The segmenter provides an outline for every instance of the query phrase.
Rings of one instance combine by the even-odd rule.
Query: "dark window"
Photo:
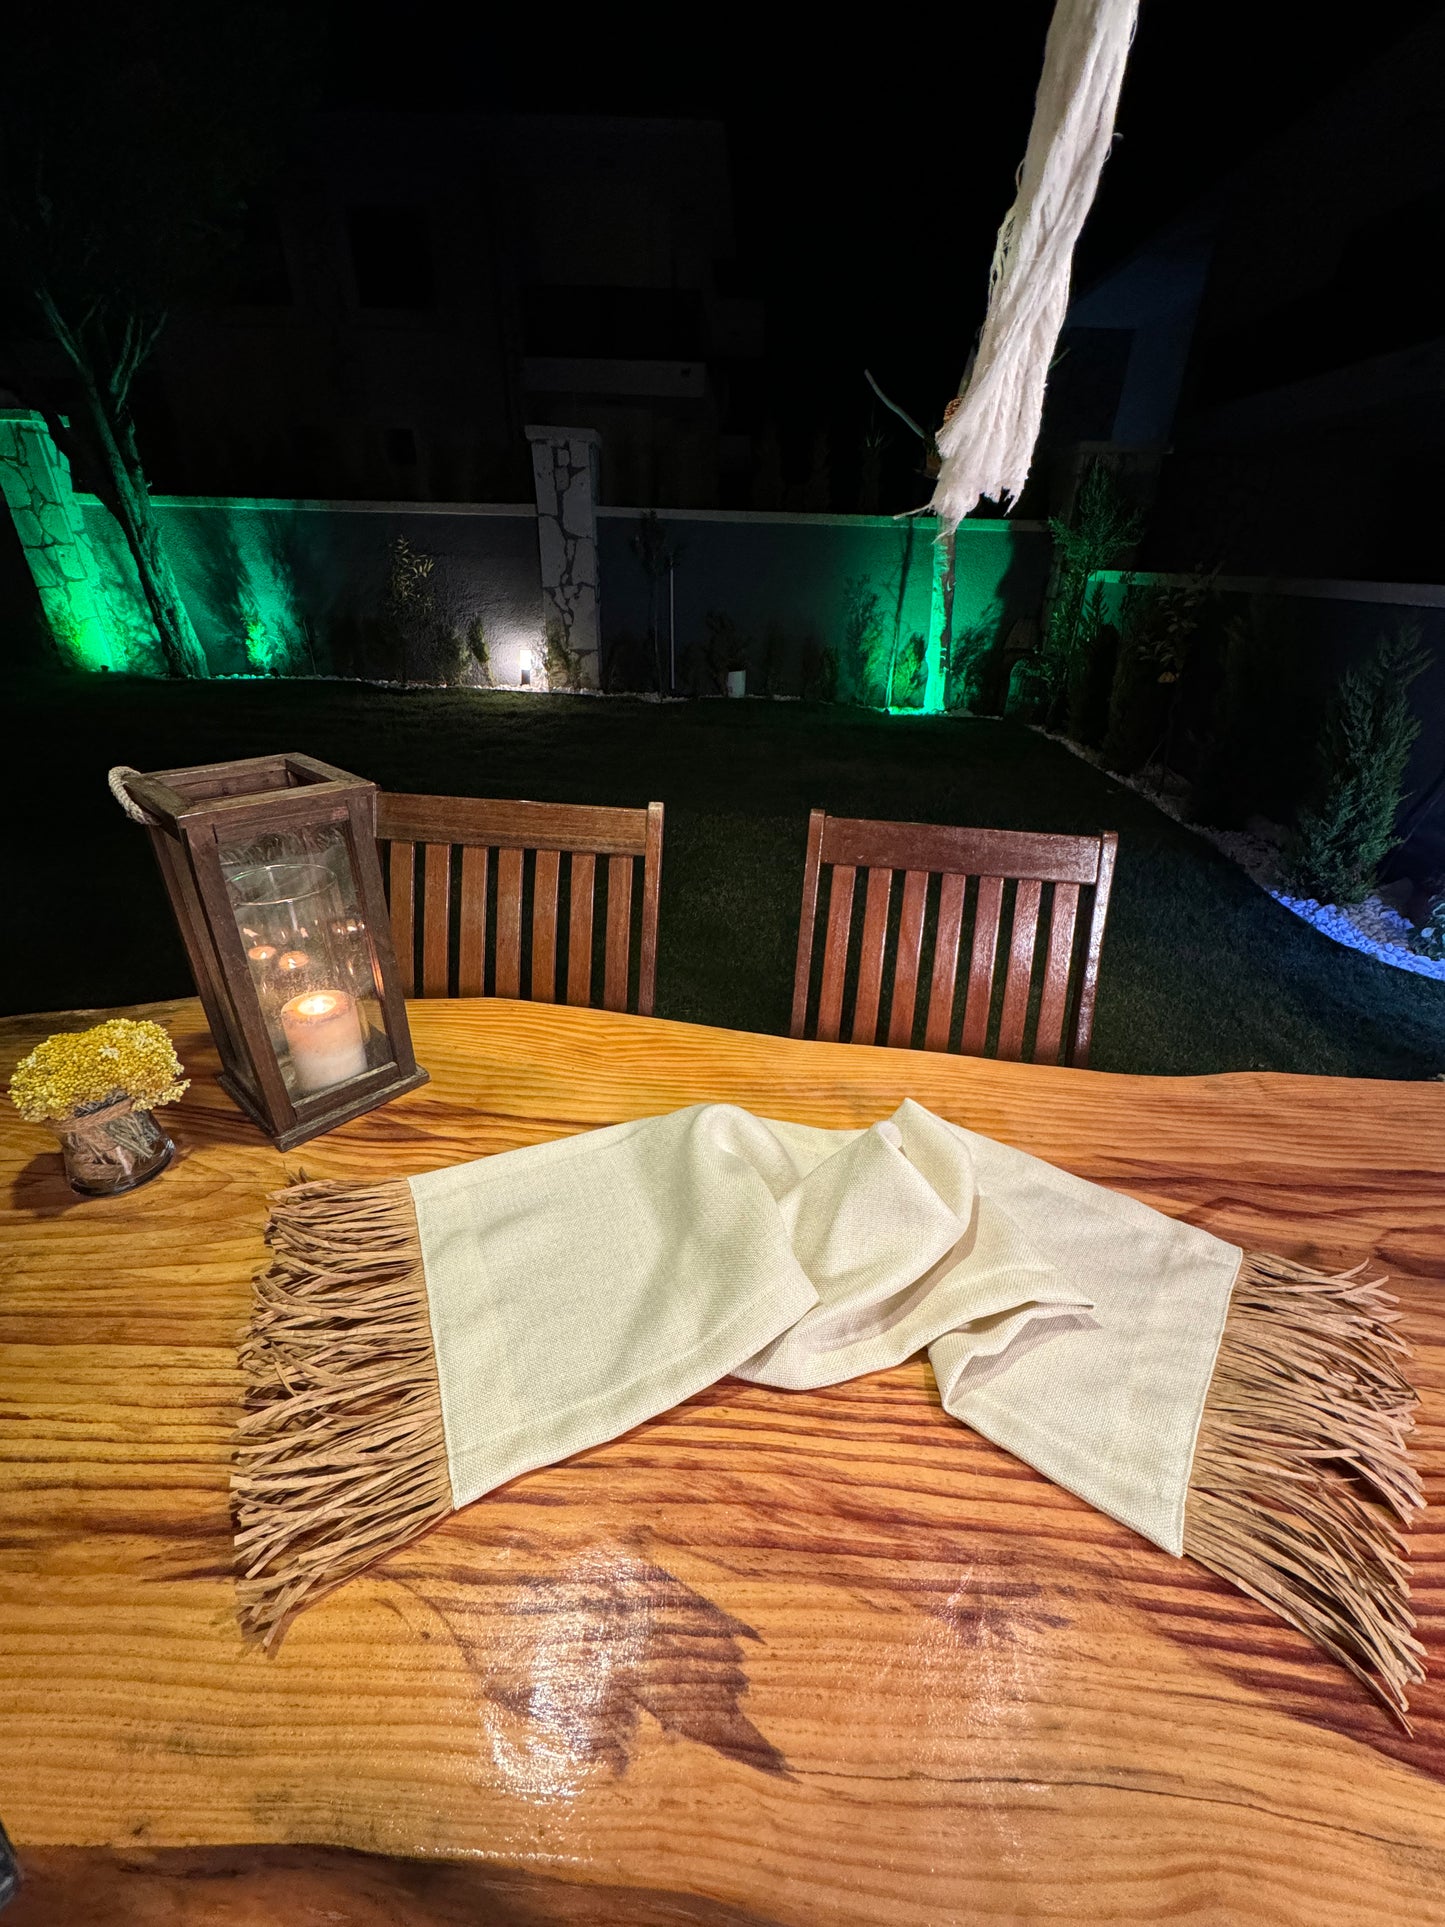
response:
[[[330,485],[335,462],[334,441],[328,429],[316,424],[298,424],[292,431],[293,455],[296,485],[301,492],[316,495],[325,493]]]
[[[1406,205],[1380,213],[1349,235],[1330,280],[1209,340],[1200,350],[1199,402],[1218,403],[1282,386],[1442,336],[1445,320],[1438,292],[1439,263],[1445,248],[1445,194],[1437,188]]]
[[[1052,443],[1111,439],[1134,335],[1129,329],[1071,327],[1063,333],[1047,383],[1044,432]]]
[[[761,291],[757,276],[747,265],[732,257],[720,257],[713,260],[713,290],[720,298],[757,298]]]
[[[347,212],[347,224],[357,298],[360,307],[372,309],[426,310],[435,303],[435,279],[427,209],[416,206],[354,207]]]
[[[384,447],[387,461],[396,467],[415,467],[417,460],[417,446],[415,432],[408,426],[384,430]]]
[[[277,214],[273,207],[261,206],[247,209],[239,242],[227,265],[225,293],[230,303],[247,306],[290,306],[294,298]]]
[[[701,294],[694,290],[570,286],[533,286],[524,294],[526,350],[536,356],[674,360],[699,359],[703,348],[703,316]]]

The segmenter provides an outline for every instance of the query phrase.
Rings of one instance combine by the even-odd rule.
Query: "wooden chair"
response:
[[[849,1041],[907,1047],[915,1042],[917,991],[922,964],[930,980],[921,1047],[982,1055],[1019,1059],[1027,1053],[1035,1062],[1088,1062],[1100,956],[1117,848],[1117,835],[1072,836],[837,818],[815,810],[810,817],[791,1027],[793,1037],[804,1036],[811,1004],[816,1037],[838,1041],[848,994],[852,1001]],[[830,873],[821,966],[815,968],[814,939],[823,869]],[[968,973],[961,1011],[955,1011],[960,945],[970,932]],[[1001,991],[995,985],[1001,930],[1006,932],[1007,964]],[[858,870],[868,873],[861,918],[853,916]],[[885,1037],[879,1036],[886,979],[891,975]],[[1093,895],[1086,926],[1080,923],[1081,892]],[[1038,943],[1048,889],[1047,944]],[[895,872],[903,872],[901,893],[894,893]]]
[[[377,837],[382,842],[394,943],[405,995],[474,996],[485,994],[589,1006],[600,963],[603,1008],[627,1009],[630,981],[635,978],[635,1009],[651,1015],[654,1006],[659,892],[664,812],[661,802],[636,809],[383,793],[377,798]],[[604,857],[605,942],[594,925],[598,857]],[[634,866],[642,861],[641,913],[634,920]],[[633,920],[639,924],[636,971],[632,967]]]

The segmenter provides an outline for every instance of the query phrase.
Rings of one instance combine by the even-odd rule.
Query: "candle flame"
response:
[[[342,1007],[343,1000],[340,994],[332,992],[318,992],[298,998],[293,1007],[300,1016],[307,1018],[317,1018],[331,1015]]]
[[[297,950],[284,953],[279,959],[278,968],[284,971],[295,971],[305,968],[309,963],[309,956],[305,952]]]

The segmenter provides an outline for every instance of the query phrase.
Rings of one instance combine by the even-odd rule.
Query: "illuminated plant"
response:
[[[887,625],[879,594],[865,575],[847,579],[843,591],[843,661],[851,692],[857,701],[867,704],[885,702],[890,664]]]
[[[579,691],[583,686],[585,666],[582,654],[570,646],[565,630],[560,621],[553,619],[547,623],[545,634],[545,672],[547,688],[555,690]]]
[[[431,581],[436,557],[413,547],[405,535],[397,535],[389,546],[390,563],[385,602],[387,615],[394,630],[400,653],[400,680],[409,685],[414,648],[425,646],[436,638],[437,612]]]
[[[467,628],[465,639],[468,652],[478,670],[483,686],[492,686],[492,675],[489,644],[486,637],[483,619],[480,614],[473,617]]]
[[[255,672],[262,675],[277,675],[283,672],[286,651],[279,639],[272,636],[264,620],[257,615],[248,620],[245,644],[247,662]]]

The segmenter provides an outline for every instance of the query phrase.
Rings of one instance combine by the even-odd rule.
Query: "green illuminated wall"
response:
[[[1015,625],[1036,621],[1052,550],[1047,530],[1039,523],[983,518],[966,520],[957,533],[950,666],[944,659],[944,555],[935,518],[916,516],[910,525],[890,517],[699,510],[660,512],[666,540],[681,551],[670,596],[661,599],[662,635],[675,611],[679,686],[708,692],[708,679],[697,670],[712,624],[724,617],[746,649],[750,689],[761,686],[771,637],[781,637],[785,655],[778,686],[783,694],[798,693],[801,651],[822,646],[837,657],[839,699],[879,706],[885,701],[885,665],[897,637],[899,674],[891,708],[902,715],[965,707],[964,689],[1001,701],[1004,690],[998,674],[961,676],[970,658],[1000,657]],[[639,511],[605,506],[597,512],[604,647],[631,665],[635,686],[646,687],[646,653],[634,646],[649,630],[648,584],[631,551]],[[873,614],[861,639],[855,617],[860,595],[872,598]]]
[[[680,510],[662,515],[666,536],[681,554],[661,615],[676,614],[678,687],[707,688],[696,667],[719,620],[746,646],[751,690],[798,694],[804,658],[825,650],[835,659],[837,699],[878,706],[887,699],[887,663],[895,661],[894,711],[915,714],[999,703],[999,675],[976,668],[1004,658],[1003,641],[1020,618],[1036,617],[1051,554],[1047,532],[1037,524],[972,519],[957,532],[951,636],[944,635],[944,551],[934,519]],[[437,602],[454,630],[483,622],[495,680],[514,686],[522,647],[539,648],[542,630],[535,508],[530,504],[469,506],[156,497],[152,500],[172,568],[214,676],[315,675],[441,678],[440,664],[416,657],[403,666],[383,629],[389,548],[398,534],[436,559]],[[37,413],[0,410],[0,483],[58,649],[76,666],[93,672],[164,673],[133,562],[119,525],[98,499],[73,492],[68,465]],[[639,510],[603,507],[597,520],[603,642],[608,653],[649,637],[649,586],[632,550]],[[639,675],[620,687],[649,687],[651,649]]]

